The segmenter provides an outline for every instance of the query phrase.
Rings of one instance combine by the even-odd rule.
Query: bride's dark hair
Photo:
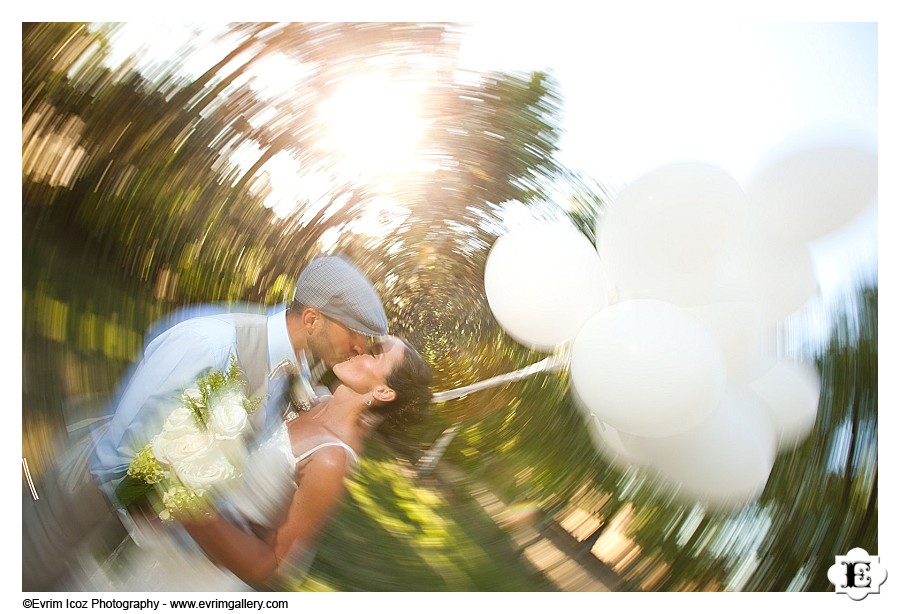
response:
[[[386,378],[385,383],[395,392],[396,396],[392,402],[380,406],[376,411],[385,417],[385,422],[393,426],[402,426],[417,419],[431,402],[432,396],[431,385],[433,378],[433,373],[432,369],[418,351],[407,342],[401,339],[404,346],[403,357]]]

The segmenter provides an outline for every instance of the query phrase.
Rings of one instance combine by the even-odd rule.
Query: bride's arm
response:
[[[344,492],[344,478],[347,466],[347,460],[343,448],[333,447],[320,450],[304,463],[302,479],[293,497],[285,520],[275,530],[271,540],[266,540],[245,531],[218,514],[205,521],[184,521],[185,529],[212,560],[225,567],[250,585],[259,585],[272,578],[287,555],[303,550],[310,550],[317,536],[334,511]]]

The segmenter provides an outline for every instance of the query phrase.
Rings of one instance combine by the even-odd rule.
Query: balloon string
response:
[[[432,398],[433,402],[438,403],[462,397],[477,391],[520,380],[535,374],[563,369],[569,364],[569,355],[567,349],[563,348],[560,352],[536,363],[515,371],[494,377],[459,388],[435,393]]]

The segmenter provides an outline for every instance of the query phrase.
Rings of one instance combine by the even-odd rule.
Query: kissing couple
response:
[[[153,338],[111,404],[109,414],[81,449],[39,485],[40,499],[30,501],[23,494],[23,590],[188,591],[279,590],[285,579],[301,577],[311,562],[317,537],[333,516],[345,493],[345,479],[359,468],[367,440],[383,422],[402,422],[431,402],[432,369],[410,343],[388,334],[388,323],[379,295],[358,268],[341,256],[314,258],[299,275],[291,303],[273,313],[221,313],[188,317]],[[116,545],[110,556],[95,557],[96,542],[113,534]]]

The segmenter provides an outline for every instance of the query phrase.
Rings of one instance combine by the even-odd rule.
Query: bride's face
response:
[[[405,345],[396,338],[388,337],[370,346],[369,351],[339,363],[333,367],[334,374],[342,383],[360,394],[365,394],[374,390],[380,386],[384,388],[388,376],[402,359],[405,351]]]

